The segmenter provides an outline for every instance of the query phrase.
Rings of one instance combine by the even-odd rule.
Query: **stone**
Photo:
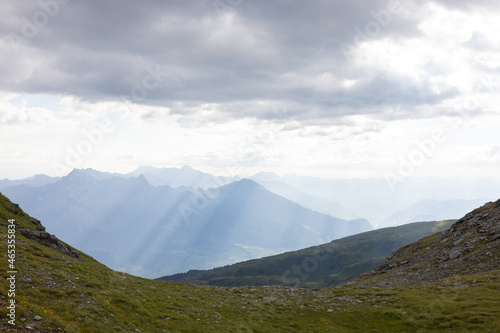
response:
[[[35,230],[20,229],[20,233],[24,236],[39,243],[59,251],[74,258],[78,260],[82,260],[79,252],[74,250],[63,244],[53,235],[45,231]]]
[[[453,249],[449,255],[449,259],[451,260],[457,258],[462,254],[461,251],[455,249],[454,251]]]

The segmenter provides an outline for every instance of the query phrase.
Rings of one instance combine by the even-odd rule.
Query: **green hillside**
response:
[[[409,244],[429,235],[449,228],[455,220],[448,220],[437,222],[422,222],[371,231],[333,241],[326,244],[301,250],[235,264],[210,270],[193,270],[186,273],[163,277],[159,279],[177,282],[223,286],[245,286],[268,285],[298,286],[308,288],[320,288],[339,284],[363,273],[371,271],[389,255],[401,247]]]
[[[356,279],[355,284],[364,285],[404,286],[412,284],[426,283],[456,275],[477,274],[500,269],[500,200],[484,205],[467,214],[456,222],[447,230],[429,236],[401,248],[390,256],[384,263],[378,266],[375,270]]]
[[[0,269],[7,277],[8,265],[6,251],[9,219],[16,219],[16,290],[15,327],[8,323],[9,282],[4,278],[0,281],[0,331],[25,332],[262,332],[429,332],[450,329],[457,331],[492,332],[500,330],[500,271],[493,271],[474,276],[456,277],[421,285],[402,288],[356,288],[349,286],[317,290],[283,287],[261,287],[229,288],[206,286],[196,286],[144,279],[113,271],[82,253],[78,254],[59,241],[43,233],[43,227],[0,194],[0,236],[2,240],[0,250]],[[33,230],[30,234],[21,230]]]

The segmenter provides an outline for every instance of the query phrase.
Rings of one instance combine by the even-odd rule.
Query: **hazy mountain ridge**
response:
[[[251,178],[271,191],[277,194],[302,205],[303,206],[318,212],[332,216],[348,220],[360,218],[358,215],[349,209],[329,199],[297,189],[283,182],[275,181],[268,181],[259,179],[259,177],[251,177]]]
[[[40,187],[49,184],[53,182],[55,182],[61,178],[59,177],[52,177],[45,175],[41,174],[37,174],[23,179],[14,180],[4,179],[0,180],[0,190],[7,187],[18,185],[28,185]]]
[[[412,223],[402,226],[374,230],[336,240],[329,243],[297,251],[290,252],[209,270],[193,270],[186,273],[162,277],[161,280],[167,280],[177,282],[223,286],[282,285],[320,288],[344,282],[360,274],[372,270],[388,256],[402,246],[409,244],[431,234],[448,228],[455,220],[448,221]]]
[[[482,205],[488,201],[487,199],[477,199],[475,200],[445,200],[441,201],[435,200],[420,200],[414,204],[391,215],[383,222],[379,223],[378,227],[397,225],[420,221],[431,221],[445,219],[458,219],[477,207]]]
[[[398,183],[396,187],[391,187],[387,180],[381,178],[325,179],[314,177],[299,176],[294,174],[280,176],[272,172],[262,172],[251,177],[253,179],[264,184],[276,184],[281,183],[287,185],[296,191],[316,196],[336,203],[361,217],[365,218],[375,226],[381,227],[392,226],[388,223],[391,216],[399,211],[404,210],[424,199],[442,202],[459,199],[464,200],[476,200],[480,198],[485,198],[481,204],[497,198],[500,182],[492,179],[475,179],[419,178],[407,178]],[[460,208],[450,216],[442,217],[448,219],[461,217],[465,212]],[[280,189],[284,195],[286,188],[282,186]],[[413,222],[408,218],[403,223]],[[292,191],[286,195],[294,195]]]
[[[157,168],[149,166],[139,166],[138,168],[127,175],[135,177],[140,175],[144,175],[150,184],[154,186],[162,186],[167,185],[174,188],[181,187],[204,188],[202,189],[216,188],[240,179],[239,177],[220,177],[216,176],[196,170],[188,166],[184,166],[180,168]]]
[[[312,211],[268,191],[251,180],[243,180],[206,192],[183,188],[174,189],[168,186],[152,186],[143,175],[133,178],[115,177],[111,174],[87,170],[75,170],[58,181],[42,187],[32,187],[25,184],[4,189],[5,193],[23,205],[27,211],[45,221],[49,231],[57,234],[65,241],[90,254],[111,267],[144,276],[156,277],[197,268],[210,268],[240,261],[323,243],[331,240],[371,229],[371,225],[363,219],[349,222]]]
[[[220,177],[207,173],[196,170],[188,166],[184,166],[180,168],[159,168],[148,166],[140,166],[133,171],[128,173],[118,173],[104,172],[89,168],[76,170],[84,171],[87,175],[91,175],[100,180],[115,178],[121,178],[125,179],[134,178],[143,175],[152,186],[169,186],[174,188],[183,187],[201,188],[205,189],[219,187],[241,178],[237,177]],[[11,186],[20,185],[28,185],[40,187],[58,181],[62,177],[52,177],[42,174],[38,174],[27,178],[14,180],[4,179],[0,181],[0,189],[4,189]]]
[[[313,211],[285,198],[278,196],[251,180],[244,179],[219,188],[219,193],[214,200],[216,204],[206,208],[208,215],[212,216],[213,222],[226,220],[228,216],[238,216],[236,224],[245,226],[244,230],[239,235],[251,235],[254,242],[249,246],[269,246],[274,243],[279,243],[284,248],[290,248],[290,241],[303,243],[315,240],[321,243],[333,239],[372,229],[371,225],[365,220],[356,220],[346,221]],[[270,212],[275,215],[270,223],[260,225],[253,221],[265,219]],[[226,217],[219,218],[220,211],[217,206],[223,203],[223,207],[228,207],[229,211],[224,211]],[[240,243],[240,239],[228,234],[228,238]],[[306,241],[309,234],[313,235],[310,241]],[[250,214],[257,216],[250,218]]]
[[[365,218],[377,228],[427,220],[427,221],[458,218],[476,206],[495,199],[500,182],[489,179],[466,180],[462,179],[424,179],[412,178],[406,179],[393,190],[385,179],[327,179],[297,176],[295,174],[280,176],[272,172],[261,172],[247,178],[257,182],[276,194],[298,203],[305,207],[330,216],[347,220]],[[239,176],[221,177],[199,171],[187,166],[179,168],[159,168],[148,166],[141,166],[127,174],[103,172],[91,169],[84,170],[101,180],[117,177],[127,179],[136,177],[142,174],[152,186],[167,186],[193,191],[197,196],[201,192],[220,187],[241,179]],[[38,175],[29,178],[13,181],[4,179],[0,181],[0,189],[22,184],[41,186],[59,179],[42,175]],[[32,178],[39,179],[35,182]]]

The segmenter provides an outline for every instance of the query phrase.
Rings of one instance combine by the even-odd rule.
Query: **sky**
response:
[[[308,1],[218,0],[136,0],[42,0],[38,1],[0,1],[0,178],[17,179],[41,173],[62,177],[72,169],[90,167],[103,171],[130,172],[140,165],[175,168],[184,165],[221,175],[236,172],[243,175],[263,171],[335,178],[374,178],[399,179],[410,177],[497,177],[500,160],[500,3],[496,1],[435,0]]]

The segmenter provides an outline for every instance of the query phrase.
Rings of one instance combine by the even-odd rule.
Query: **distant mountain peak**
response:
[[[75,168],[66,176],[62,178],[71,178],[85,176],[89,176],[94,177],[93,173],[90,171],[94,171],[94,170],[89,168],[85,169],[77,169]]]
[[[267,189],[256,182],[252,180],[247,178],[242,179],[229,184],[230,185],[226,185],[231,188],[246,189],[262,189],[267,190]]]
[[[61,178],[62,181],[69,181],[79,183],[81,184],[86,183],[92,183],[117,177],[120,178],[130,178],[123,175],[119,174],[98,171],[94,169],[90,168],[84,169],[74,169],[66,176]]]
[[[246,184],[251,184],[256,186],[260,186],[259,184],[252,180],[248,178],[243,178],[240,180],[235,182],[235,183]]]
[[[145,185],[151,185],[148,181],[144,174],[140,174],[140,175],[131,178],[130,181],[132,181],[138,184]]]
[[[94,174],[83,169],[73,169],[69,174],[61,178],[61,180],[63,183],[76,185],[77,184],[80,186],[93,184],[98,182],[100,180]]]
[[[276,181],[280,179],[279,175],[278,175],[274,172],[260,172],[250,178],[255,179],[259,181]]]

